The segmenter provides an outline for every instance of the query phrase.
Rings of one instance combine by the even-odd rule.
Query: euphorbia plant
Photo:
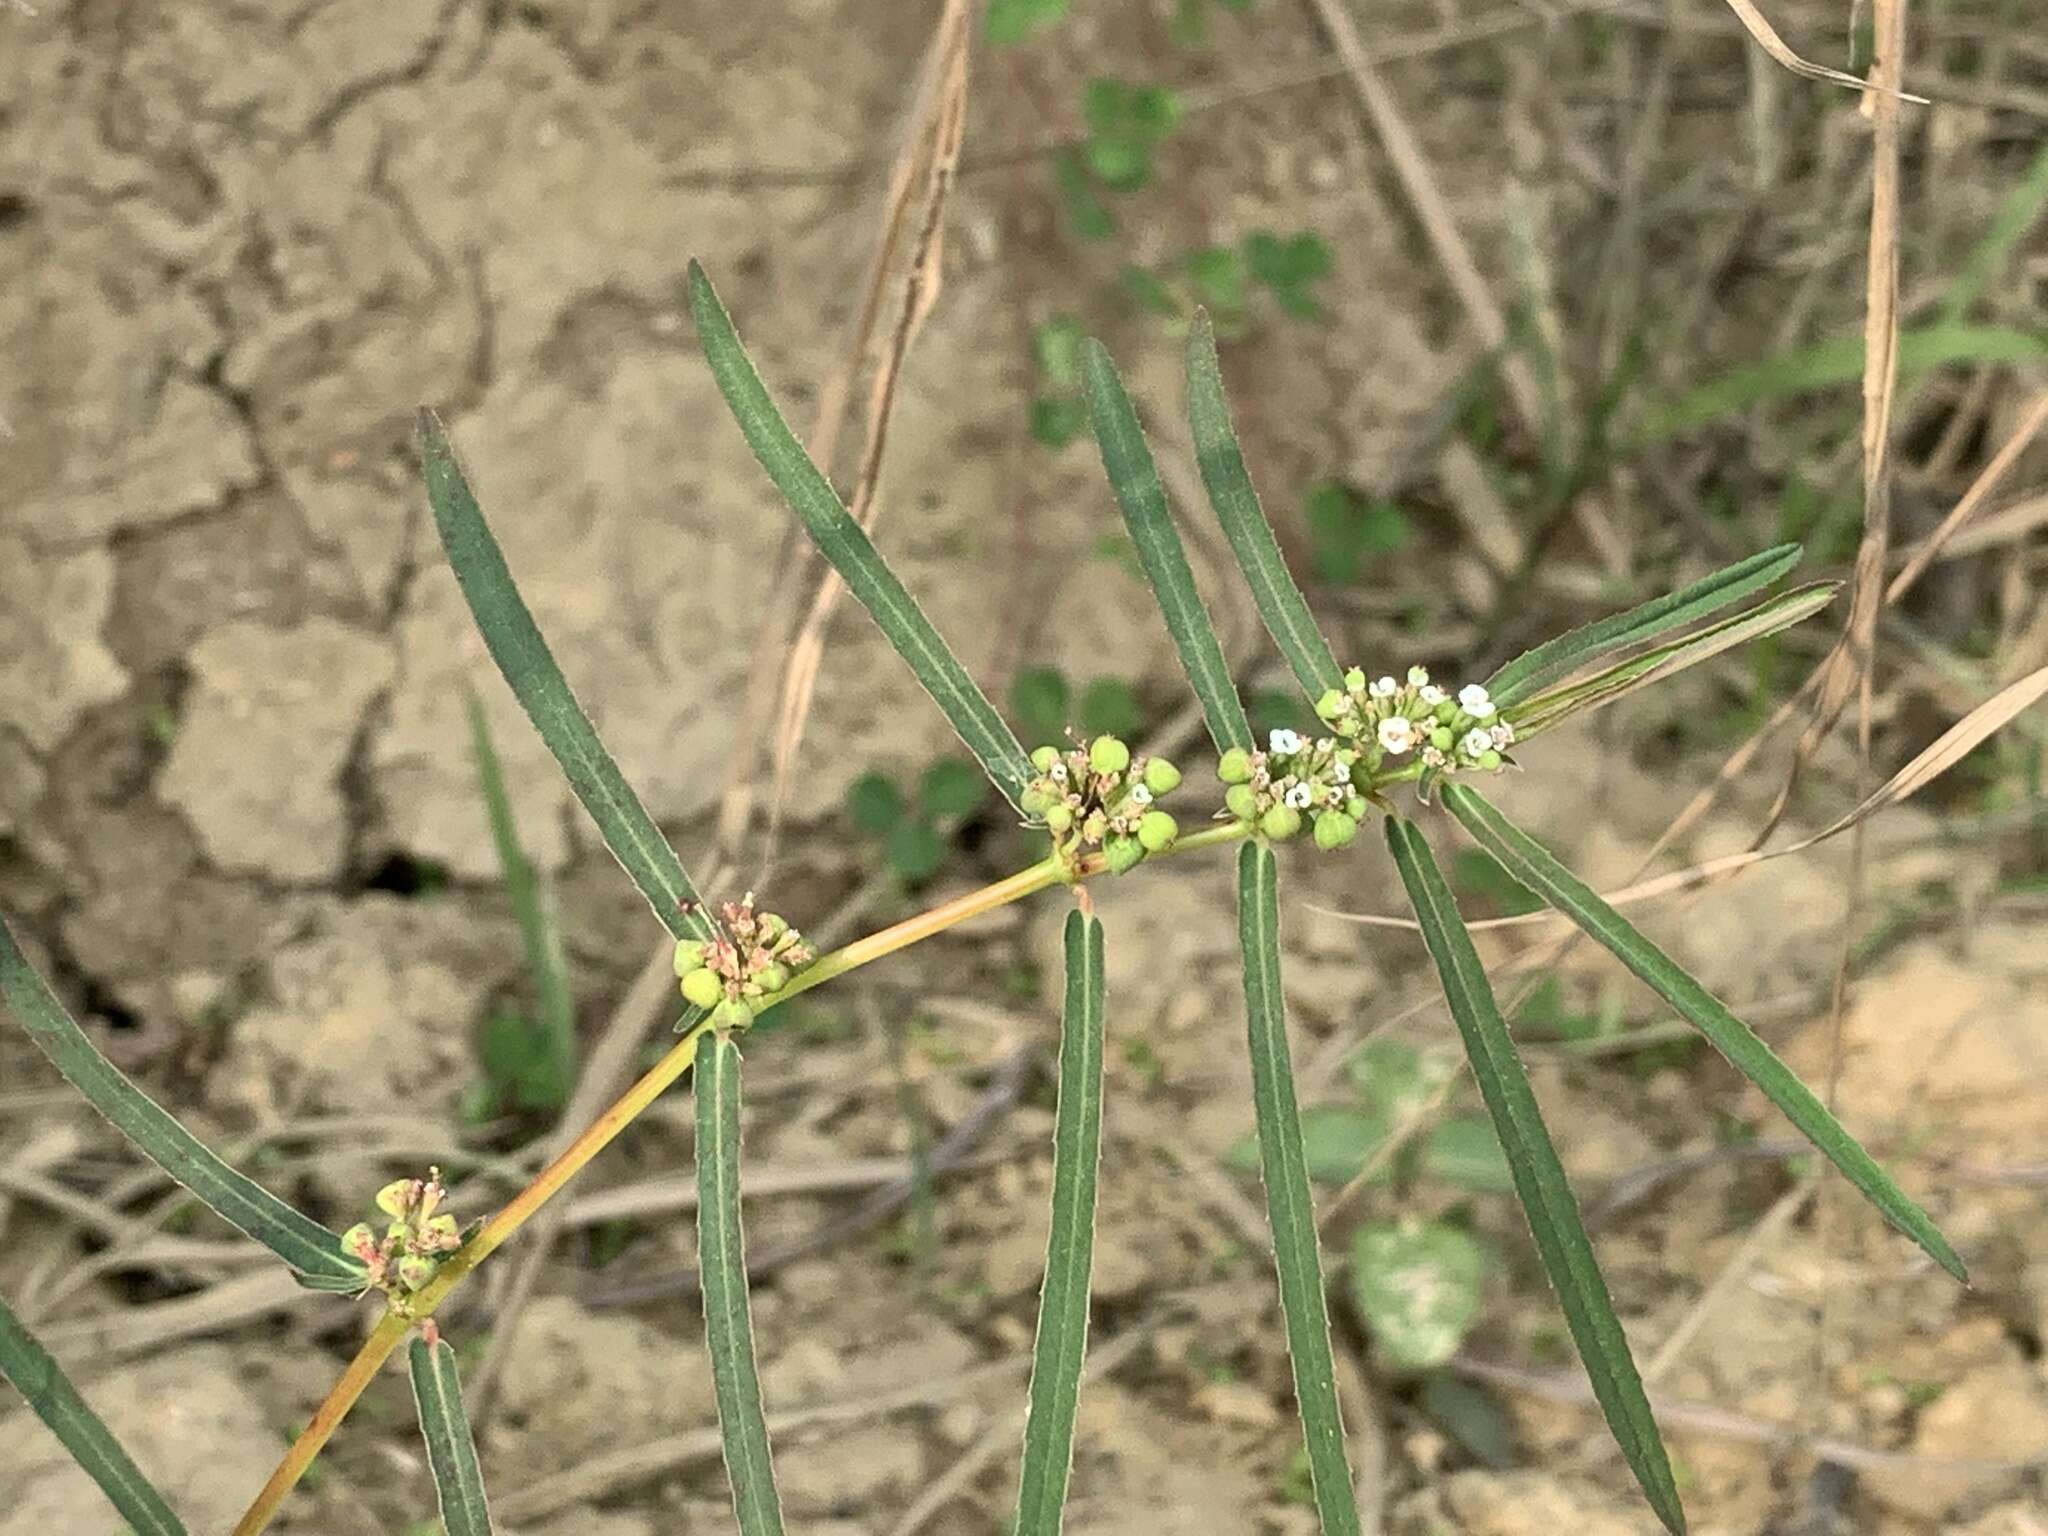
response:
[[[237,1529],[259,1531],[379,1367],[411,1331],[413,1381],[450,1536],[490,1529],[452,1358],[431,1323],[446,1296],[635,1117],[694,1066],[704,1320],[734,1504],[747,1536],[782,1528],[753,1355],[737,1201],[742,1040],[766,1010],[990,908],[1063,885],[1076,891],[1067,925],[1051,1222],[1014,1530],[1025,1536],[1057,1531],[1065,1498],[1086,1332],[1102,1101],[1105,936],[1084,891],[1089,880],[1131,874],[1153,860],[1233,843],[1258,1144],[1287,1339],[1322,1530],[1359,1530],[1339,1415],[1324,1290],[1280,985],[1278,850],[1291,843],[1344,855],[1367,821],[1379,820],[1511,1170],[1514,1187],[1607,1421],[1657,1515],[1675,1532],[1684,1525],[1676,1486],[1634,1363],[1526,1075],[1414,807],[1441,805],[1515,877],[1620,958],[1754,1082],[1890,1221],[1960,1279],[1963,1265],[1927,1218],[1754,1033],[1481,794],[1475,784],[1516,765],[1530,741],[1561,720],[1819,611],[1833,588],[1809,585],[1715,619],[1791,571],[1798,549],[1773,548],[1656,600],[1549,641],[1482,679],[1437,681],[1422,667],[1340,667],[1285,567],[1235,444],[1209,328],[1199,317],[1188,346],[1189,403],[1202,480],[1264,622],[1323,726],[1313,736],[1282,729],[1256,740],[1193,581],[1136,413],[1101,346],[1083,347],[1081,379],[1108,478],[1218,752],[1219,806],[1172,813],[1163,802],[1191,799],[1178,768],[1109,734],[1024,748],[807,457],[771,400],[707,279],[693,264],[689,292],[707,360],[752,449],[819,547],[934,699],[991,782],[1045,842],[1045,855],[1009,877],[822,956],[751,897],[710,910],[607,752],[548,652],[435,418],[422,414],[421,445],[430,503],[449,558],[490,652],[613,852],[676,942],[676,977],[688,1007],[678,1044],[507,1206],[467,1233],[442,1208],[439,1181],[399,1180],[378,1197],[390,1225],[335,1235],[223,1164],[101,1057],[0,927],[0,992],[62,1072],[143,1149],[215,1211],[270,1248],[311,1287],[382,1294],[386,1311]],[[0,1362],[139,1532],[177,1532],[178,1522],[24,1329],[0,1308]]]

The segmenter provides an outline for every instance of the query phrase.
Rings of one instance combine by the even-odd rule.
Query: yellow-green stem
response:
[[[412,1326],[426,1319],[469,1272],[520,1228],[583,1167],[689,1069],[709,1021],[695,1026],[652,1068],[584,1130],[573,1143],[445,1262],[432,1281],[411,1298],[406,1312],[391,1311],[378,1323],[236,1526],[232,1536],[257,1536]],[[1079,860],[1070,874],[1052,857],[995,883],[928,910],[819,958],[784,987],[779,1002],[968,920],[1068,880],[1083,880],[1105,869],[1104,856],[1096,853]],[[1244,839],[1252,829],[1229,821],[1180,838],[1167,852],[1187,852]]]

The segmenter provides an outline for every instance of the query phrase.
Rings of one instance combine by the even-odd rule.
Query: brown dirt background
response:
[[[585,1039],[602,1032],[652,932],[484,657],[431,535],[408,438],[415,403],[442,408],[545,630],[624,768],[695,866],[732,734],[785,521],[694,353],[682,266],[704,260],[783,401],[804,420],[856,294],[931,3],[49,3],[0,24],[0,904],[116,1058],[203,1133],[338,1228],[379,1181],[435,1160],[463,1170],[465,1214],[501,1200],[534,1151],[456,1119],[474,1028],[524,984],[465,745],[462,685],[483,691],[528,844],[562,912]],[[1503,588],[1473,536],[1491,504],[1445,426],[1475,349],[1309,8],[1266,0],[1176,47],[1162,5],[1081,3],[1075,18],[1015,50],[978,49],[942,299],[912,356],[884,473],[881,543],[972,668],[998,688],[1025,661],[1130,680],[1163,730],[1183,700],[1163,633],[1126,566],[1092,552],[1115,521],[1086,442],[1050,454],[1026,438],[1030,325],[1071,309],[1112,342],[1186,501],[1176,342],[1112,296],[1115,268],[1263,227],[1316,229],[1337,253],[1325,325],[1266,323],[1225,351],[1253,469],[1295,554],[1305,488],[1330,475],[1404,498],[1422,536],[1359,586],[1311,594],[1359,659],[1476,665]],[[1731,1127],[1786,1133],[1718,1062],[1531,1048],[1531,1064],[1640,1357],[1654,1360],[1697,1531],[2040,1534],[2048,1419],[2048,996],[2037,721],[2016,726],[1983,794],[1946,790],[1876,822],[1857,936],[1872,941],[1842,1028],[1838,1100],[1973,1263],[1963,1292],[1801,1162],[1728,1153]],[[813,1029],[763,1038],[750,1053],[751,1243],[803,1239],[863,1200],[862,1170],[909,1148],[904,1085],[937,1131],[959,1120],[1012,1052],[1031,1053],[1027,1088],[935,1195],[928,1254],[895,1221],[778,1266],[755,1303],[770,1410],[836,1409],[777,1443],[792,1530],[886,1536],[940,1479],[955,1479],[924,1530],[988,1532],[1006,1518],[1044,1225],[1058,900],[988,919],[820,994]],[[1855,97],[1759,65],[1719,6],[1529,6],[1411,0],[1373,7],[1367,36],[1501,302],[1522,291],[1575,359],[1598,358],[1636,319],[1681,317],[1646,376],[1661,391],[1859,323],[1868,152]],[[1287,1468],[1297,1439],[1253,1186],[1213,1170],[1249,1124],[1225,871],[1196,857],[1106,889],[1113,1041],[1094,1344],[1116,1367],[1085,1394],[1070,1532],[1308,1532]],[[199,1531],[225,1531],[352,1346],[368,1310],[295,1294],[202,1226],[136,1239],[163,1192],[11,1027],[0,1031],[0,1283]],[[689,1219],[671,1211],[617,1230],[576,1225],[542,1269],[481,1441],[508,1530],[601,1536],[730,1530],[694,1304],[594,1305],[602,1287],[689,1260]],[[1507,1465],[1481,1466],[1336,1305],[1353,1455],[1373,1529],[1414,1536],[1651,1530],[1592,1411],[1559,1397],[1558,1320],[1509,1201],[1476,1196],[1471,1216],[1509,1258],[1462,1357],[1513,1431]],[[1584,495],[1619,538],[1620,572],[1567,526],[1507,616],[1540,631],[1767,540],[1787,477],[1854,486],[1854,390],[1757,412],[1630,460]],[[2020,3],[1916,10],[1908,78],[1940,103],[1909,121],[1902,262],[1909,317],[1924,313],[2048,128],[2048,47]],[[770,899],[804,926],[863,931],[905,911],[835,808],[865,768],[912,772],[945,746],[944,728],[862,616],[836,619]],[[1533,752],[1508,801],[1595,880],[1621,879],[1719,761],[1748,676],[1738,660]],[[1829,1072],[1828,984],[1847,909],[1847,852],[1834,844],[1645,919],[1803,1070]],[[1392,911],[1392,880],[1371,837],[1341,861],[1287,856],[1288,996],[1310,1103],[1341,1091],[1331,1064],[1375,1030],[1453,1051],[1414,943],[1315,910]],[[1946,565],[1888,643],[1875,766],[1892,768],[2048,644],[2025,539]],[[1103,71],[1178,85],[1195,105],[1106,247],[1063,233],[1044,144],[1076,130],[1080,82]],[[397,1372],[373,1388],[280,1524],[340,1536],[414,1529],[433,1500]],[[1903,533],[1930,526],[2010,430],[2040,378],[1956,369],[1910,395],[1899,431]],[[113,1518],[21,1410],[0,1417],[0,1534],[113,1531]],[[655,1187],[690,1170],[687,1106],[678,1096],[594,1167],[577,1194]],[[1988,290],[1980,318],[2048,325],[2048,259],[2037,233]],[[1668,858],[1743,847],[1779,780],[1776,758]],[[1017,833],[988,820],[954,851],[930,899],[991,879],[1028,855]],[[1559,973],[1573,1005],[1663,1022],[1613,968],[1575,951]],[[1793,817],[1813,828],[1850,803],[1854,756],[1831,745]],[[449,1337],[480,1350],[517,1252],[446,1315]],[[1837,57],[1846,8],[1774,7],[1795,47]],[[1192,519],[1202,577],[1257,673],[1250,614]],[[2000,498],[2039,496],[2048,471],[2037,449]],[[1395,1208],[1370,1189],[1337,1223],[1342,1230]],[[1826,635],[1787,642],[1799,675]]]

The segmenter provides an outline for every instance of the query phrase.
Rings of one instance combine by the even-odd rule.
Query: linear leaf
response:
[[[1186,359],[1189,412],[1199,468],[1209,499],[1246,579],[1263,622],[1311,700],[1342,686],[1342,672],[1290,573],[1249,478],[1229,414],[1211,323],[1206,311],[1198,310],[1188,341]]]
[[[1793,1124],[1895,1225],[1959,1280],[1968,1280],[1963,1264],[1920,1206],[1909,1198],[1803,1083],[1755,1033],[1541,845],[1468,785],[1451,782],[1442,790],[1443,803],[1491,855],[1517,879],[1599,942],[1705,1035],[1709,1042],[1783,1111]]]
[[[1505,664],[1486,683],[1497,705],[1505,706],[1605,654],[1639,644],[1696,621],[1780,578],[1797,564],[1802,552],[1798,544],[1784,544],[1761,552],[1715,572],[1676,591],[1553,638]]]
[[[447,1536],[490,1536],[493,1528],[473,1437],[463,1404],[454,1351],[447,1343],[414,1337],[409,1348],[410,1375],[421,1428],[438,1496],[442,1525]]]
[[[1250,726],[1194,580],[1134,408],[1106,349],[1091,337],[1083,346],[1084,381],[1092,425],[1107,475],[1181,661],[1201,705],[1211,735],[1220,750],[1253,747]]]
[[[443,426],[431,411],[421,410],[417,425],[430,504],[447,556],[489,652],[617,860],[674,937],[712,937],[697,892],[672,849],[612,759],[562,673],[520,593],[502,553],[457,462]]]
[[[59,1072],[148,1157],[223,1219],[272,1251],[315,1289],[362,1289],[363,1270],[343,1253],[338,1235],[277,1198],[219,1158],[121,1072],[95,1046],[26,959],[5,923],[0,919],[0,996]]]
[[[1062,1021],[1049,1239],[1036,1338],[1014,1536],[1058,1536],[1070,1471],[1075,1419],[1087,1337],[1102,1113],[1102,1077],[1105,1026],[1103,932],[1100,922],[1075,910],[1066,919],[1064,938],[1066,989]]]
[[[1238,859],[1239,924],[1259,1151],[1295,1389],[1306,1442],[1313,1490],[1324,1536],[1356,1536],[1360,1529],[1336,1389],[1315,1219],[1288,1044],[1280,979],[1276,863],[1270,847],[1247,842]]]
[[[574,1007],[558,930],[544,904],[535,871],[520,842],[509,797],[483,708],[473,692],[465,698],[479,780],[507,896],[519,926],[535,991],[538,1017],[552,1056],[553,1080],[566,1092],[575,1075],[576,1051]]]
[[[702,1302],[726,1467],[739,1526],[744,1536],[779,1536],[783,1529],[754,1354],[742,1238],[739,1181],[741,1086],[739,1048],[728,1038],[710,1034],[700,1045],[695,1062],[696,1148],[699,1193],[698,1224]]]
[[[1860,334],[1833,337],[1709,379],[1677,399],[1649,412],[1640,436],[1645,445],[1660,442],[1755,405],[1853,383],[1863,375],[1864,341]],[[1955,324],[1944,321],[1898,333],[1897,368],[1902,380],[1948,365],[2034,362],[2048,356],[2048,338],[2034,331],[2006,327]]]
[[[688,268],[689,297],[706,360],[751,449],[816,544],[946,716],[957,734],[1004,796],[1015,806],[1033,769],[1013,733],[847,509],[823,473],[813,464],[775,405],[715,291],[697,262]]]
[[[1387,839],[1507,1159],[1518,1197],[1607,1422],[1655,1512],[1672,1533],[1684,1532],[1683,1512],[1671,1469],[1638,1373],[1529,1082],[1500,1015],[1489,984],[1442,873],[1420,831],[1402,817],[1388,817]]]
[[[1619,663],[1589,677],[1519,700],[1507,711],[1519,740],[1528,738],[1574,714],[1612,702],[1625,694],[1661,681],[1725,651],[1803,622],[1831,603],[1839,584],[1817,583],[1788,592],[1698,632]]]
[[[61,1371],[56,1362],[4,1303],[0,1300],[0,1375],[11,1381],[30,1406],[115,1507],[134,1536],[185,1536],[185,1530],[168,1505]]]

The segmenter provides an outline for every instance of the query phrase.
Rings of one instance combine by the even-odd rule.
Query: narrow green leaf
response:
[[[1944,322],[1959,326],[1988,286],[2000,275],[2013,249],[2041,217],[2048,204],[2048,145],[2041,147],[2026,172],[2010,186],[1990,224],[1956,272],[1941,300],[1940,317]]]
[[[693,1069],[696,1107],[696,1151],[699,1195],[698,1226],[703,1311],[726,1466],[739,1527],[744,1536],[779,1536],[783,1529],[752,1341],[747,1277],[743,1253],[739,1185],[741,1089],[741,1054],[730,1038],[714,1034],[702,1040]]]
[[[1253,744],[1249,723],[1197,589],[1133,406],[1105,348],[1092,338],[1083,348],[1084,377],[1092,424],[1109,480],[1183,666],[1200,701],[1209,730],[1220,751],[1235,748],[1250,750]]]
[[[828,480],[811,461],[777,409],[702,267],[692,260],[688,270],[689,297],[705,356],[722,394],[755,455],[816,544],[946,716],[993,783],[1014,806],[1032,772],[1028,757],[1007,725],[845,507]]]
[[[1662,997],[1767,1097],[1888,1219],[1959,1280],[1967,1280],[1964,1265],[1925,1212],[1885,1172],[1763,1040],[1542,846],[1468,785],[1448,783],[1442,801],[1473,837],[1521,881],[1612,953]]]
[[[1687,637],[1629,659],[1579,681],[1556,687],[1518,701],[1506,712],[1518,739],[1527,739],[1577,713],[1613,702],[1626,694],[1661,681],[1735,647],[1801,623],[1831,603],[1839,585],[1835,583],[1816,583],[1786,593]]]
[[[1851,384],[1862,376],[1864,345],[1861,334],[1835,337],[1715,376],[1649,414],[1640,437],[1645,446],[1674,437],[1755,405]],[[1956,324],[1943,321],[1899,333],[1897,370],[1902,381],[1951,364],[2033,363],[2048,356],[2048,337],[2033,331],[2005,327]]]
[[[19,949],[4,920],[0,920],[0,995],[40,1049],[75,1088],[149,1158],[225,1220],[272,1251],[316,1289],[357,1289],[364,1285],[364,1271],[343,1253],[338,1235],[289,1206],[220,1159],[122,1073],[92,1043]]]
[[[1692,623],[1777,580],[1797,565],[1802,552],[1797,544],[1783,544],[1756,554],[1625,612],[1609,616],[1549,640],[1502,666],[1485,685],[1497,705],[1504,707],[1601,656],[1624,649]]]
[[[104,1492],[134,1536],[185,1536],[185,1530],[168,1505],[61,1371],[55,1360],[0,1300],[0,1375],[10,1381],[79,1465]]]
[[[431,411],[421,410],[417,429],[431,507],[447,556],[489,651],[607,845],[673,936],[712,937],[696,891],[671,848],[601,742],[541,635],[454,455],[443,426]]]
[[[493,1528],[474,1441],[464,1407],[453,1347],[439,1340],[431,1344],[416,1335],[409,1347],[410,1374],[421,1429],[438,1497],[442,1526],[447,1536],[490,1536]]]
[[[1671,1469],[1635,1365],[1526,1074],[1502,1020],[1488,982],[1448,886],[1421,833],[1408,821],[1392,815],[1386,824],[1389,845],[1512,1172],[1516,1192],[1607,1422],[1655,1512],[1672,1533],[1684,1532],[1684,1516]]]
[[[1087,1337],[1102,1112],[1104,1032],[1104,984],[1103,931],[1100,922],[1077,911],[1069,913],[1064,932],[1066,991],[1062,1020],[1050,1225],[1013,1536],[1058,1536],[1070,1472],[1075,1419]]]
[[[1213,508],[1243,572],[1263,621],[1311,701],[1342,685],[1342,672],[1288,569],[1246,470],[1232,424],[1221,377],[1212,327],[1206,312],[1198,312],[1189,336],[1186,359],[1189,412],[1200,471]]]
[[[1245,843],[1238,859],[1239,923],[1259,1152],[1298,1406],[1303,1425],[1314,1493],[1324,1536],[1356,1536],[1360,1529],[1337,1394],[1315,1219],[1287,1037],[1280,976],[1276,865],[1271,849],[1257,843]]]
[[[575,1014],[559,932],[545,906],[536,873],[521,844],[500,765],[480,701],[472,691],[465,698],[480,786],[508,900],[518,923],[535,992],[537,1017],[550,1058],[551,1079],[565,1092],[573,1084],[576,1068]]]

